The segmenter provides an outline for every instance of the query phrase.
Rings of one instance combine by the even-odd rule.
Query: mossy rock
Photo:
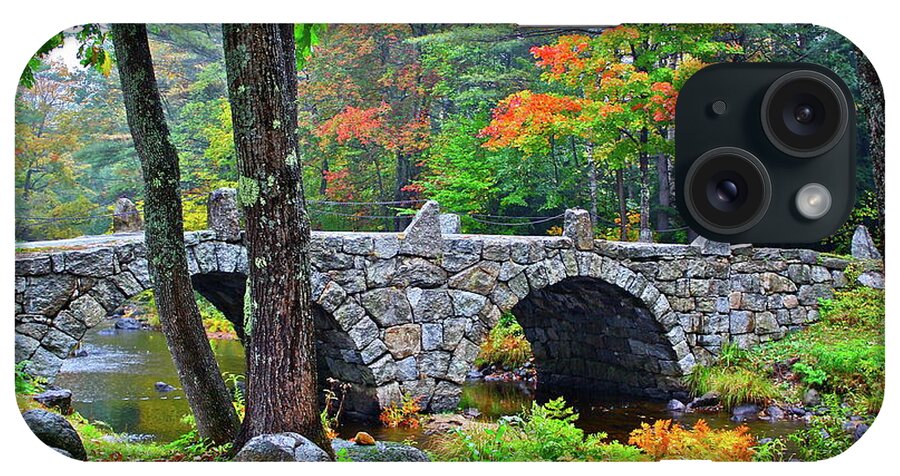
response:
[[[379,441],[372,445],[360,445],[341,439],[333,439],[332,446],[339,458],[343,455],[350,460],[356,462],[425,462],[430,461],[427,455],[421,450],[408,445],[394,442],[387,442]]]

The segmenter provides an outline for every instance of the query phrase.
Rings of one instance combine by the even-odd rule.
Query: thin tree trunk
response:
[[[642,150],[639,157],[640,192],[640,219],[639,242],[652,242],[652,233],[650,227],[650,197],[649,174],[649,157],[647,153]],[[641,131],[641,142],[642,148],[646,146],[648,139],[649,133],[646,128]]]
[[[302,434],[333,455],[319,418],[315,330],[311,305],[309,257],[310,233],[294,128],[297,122],[295,99],[297,90],[292,25],[267,24],[229,25],[223,27],[226,68],[240,178],[239,200],[246,213],[246,234],[250,272],[248,281],[250,301],[245,304],[248,362],[246,415],[236,447],[255,435],[290,431]]]
[[[163,332],[195,419],[200,435],[220,444],[233,441],[238,425],[238,419],[205,332],[194,296],[188,270],[183,238],[182,206],[179,189],[180,173],[177,152],[170,139],[156,82],[145,26],[136,24],[113,24],[112,32],[128,123],[141,164],[145,191],[146,242],[149,254],[149,268]]]
[[[672,202],[671,188],[669,180],[670,168],[669,159],[666,155],[661,153],[657,157],[658,191],[658,198],[659,208],[657,216],[657,232],[663,232],[668,231],[671,227],[669,212]]]
[[[586,151],[588,167],[588,180],[591,212],[593,221],[598,217],[598,199],[597,168],[594,159],[592,142],[585,145]]]
[[[620,233],[620,241],[627,241],[627,235],[628,221],[624,177],[624,168],[619,168],[615,170],[615,175],[617,192],[619,209]]]
[[[396,179],[394,201],[401,202],[412,200],[414,193],[405,188],[412,183],[411,182],[413,178],[417,173],[416,167],[409,156],[397,150],[396,155]],[[399,216],[394,219],[394,227],[395,231],[401,231],[405,229],[411,221],[411,216]],[[401,207],[411,207],[412,203],[407,204],[401,203],[396,204]]]

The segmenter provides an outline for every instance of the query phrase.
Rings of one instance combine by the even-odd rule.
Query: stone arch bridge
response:
[[[568,210],[563,237],[459,235],[451,216],[439,215],[437,203],[428,202],[403,233],[313,232],[311,248],[319,346],[320,375],[352,383],[353,392],[346,405],[353,411],[371,414],[404,392],[423,396],[428,409],[438,411],[456,407],[462,385],[486,334],[504,312],[513,312],[533,346],[539,384],[579,387],[662,398],[680,392],[682,378],[697,364],[714,362],[723,344],[730,342],[743,346],[780,338],[788,331],[818,320],[817,302],[845,284],[845,261],[806,250],[732,246],[700,239],[691,245],[627,243],[592,239],[589,215],[581,210]],[[136,233],[20,246],[15,268],[15,361],[29,360],[30,371],[52,378],[81,337],[129,298],[151,286],[142,234]],[[195,288],[234,321],[240,323],[248,261],[241,234],[234,226],[185,234],[185,245]]]

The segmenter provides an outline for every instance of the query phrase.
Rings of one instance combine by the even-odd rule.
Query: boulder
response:
[[[853,441],[859,440],[865,433],[869,429],[869,425],[863,423],[856,425],[852,437]]]
[[[26,423],[33,433],[44,443],[54,449],[63,450],[75,459],[86,461],[87,455],[81,439],[73,427],[65,418],[58,414],[46,410],[34,409],[21,414]]]
[[[259,435],[249,440],[234,457],[234,461],[251,462],[294,461],[308,462],[323,461],[330,461],[328,454],[309,440],[299,434],[291,432]]]
[[[694,399],[689,405],[693,408],[710,407],[718,404],[720,399],[719,393],[714,391],[706,393],[703,395]]]
[[[57,408],[61,413],[66,414],[71,413],[72,394],[70,390],[64,389],[57,390],[48,390],[39,394],[34,396],[33,399],[43,405],[50,408]]]
[[[778,421],[784,419],[785,413],[779,406],[772,405],[767,408],[766,412],[768,416],[770,421],[775,422],[773,421]]]
[[[339,460],[345,458],[355,462],[425,462],[430,461],[428,457],[422,450],[406,445],[400,443],[379,441],[372,445],[360,445],[341,439],[333,439],[332,446]]]
[[[875,259],[877,260],[882,258],[881,254],[875,245],[867,228],[863,225],[858,225],[852,238],[851,245],[851,254],[854,258],[866,260]]]
[[[885,283],[883,274],[875,271],[866,271],[857,278],[857,282],[862,285],[870,288],[877,289],[885,289]]]
[[[735,407],[732,411],[732,420],[738,422],[742,422],[756,420],[760,409],[756,404],[744,404]]]
[[[154,387],[157,392],[166,393],[176,390],[176,388],[175,387],[164,382],[155,382]]]
[[[667,403],[666,410],[674,412],[683,412],[687,409],[684,403],[676,399],[672,399]]]
[[[121,197],[116,200],[114,208],[113,223],[114,233],[129,233],[138,232],[143,229],[143,223],[141,215],[136,206],[132,201],[125,197]]]
[[[136,319],[128,317],[124,317],[122,318],[116,319],[114,326],[116,329],[123,330],[138,330],[142,329],[142,323]]]
[[[804,393],[802,399],[804,406],[809,407],[816,406],[821,402],[821,398],[819,394],[815,389],[809,388]]]
[[[365,432],[358,432],[355,436],[353,440],[357,445],[366,446],[372,446],[376,444],[375,440],[369,433]]]

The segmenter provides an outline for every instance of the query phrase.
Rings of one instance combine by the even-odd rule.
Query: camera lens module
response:
[[[766,92],[762,102],[761,118],[763,129],[771,142],[780,150],[792,156],[806,158],[818,156],[830,150],[841,139],[848,125],[848,111],[847,100],[841,89],[833,80],[821,73],[807,70],[798,70],[785,74],[773,82]]]
[[[721,234],[733,234],[746,230],[756,224],[765,214],[771,199],[771,181],[765,168],[757,158],[745,150],[731,147],[721,147],[709,151],[699,157],[687,172],[684,191],[685,202],[691,215],[706,228]]]

